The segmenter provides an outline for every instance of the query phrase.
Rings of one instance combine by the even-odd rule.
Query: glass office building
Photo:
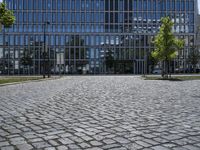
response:
[[[185,48],[178,52],[178,57],[171,63],[173,72],[178,68],[185,68],[189,67],[186,60],[191,47],[195,44],[195,24],[197,12],[197,0],[4,0],[7,4],[8,8],[14,11],[16,18],[15,24],[10,29],[3,29],[0,36],[0,74],[32,74],[36,75],[41,74],[46,71],[43,66],[47,65],[52,74],[87,74],[122,73],[141,74],[151,72],[151,61],[149,58],[150,52],[154,49],[152,41],[159,29],[161,17],[169,15],[175,24],[173,28],[174,33],[180,38],[185,39]],[[28,58],[30,63],[24,63],[22,58]]]

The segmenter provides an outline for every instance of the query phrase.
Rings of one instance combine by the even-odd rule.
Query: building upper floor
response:
[[[8,5],[9,9],[18,10],[18,11],[23,10],[33,10],[42,11],[46,10],[51,11],[104,11],[194,11],[197,3],[197,0],[4,0]]]
[[[7,29],[7,32],[13,32],[28,33],[37,32],[39,33],[44,31],[44,24],[47,22],[51,23],[46,27],[46,32],[63,33],[107,33],[156,33],[159,29],[160,23],[160,19],[164,16],[170,16],[172,20],[175,24],[173,28],[174,32],[181,33],[194,33],[196,28],[195,23],[197,12],[197,0],[3,0],[6,2],[9,9],[13,10],[16,18],[15,24],[9,29]]]

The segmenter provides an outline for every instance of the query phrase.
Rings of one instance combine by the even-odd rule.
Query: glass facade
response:
[[[180,38],[185,39],[185,48],[179,52],[177,59],[173,61],[173,72],[176,68],[187,67],[186,61],[189,49],[195,44],[195,17],[197,12],[196,7],[197,0],[5,0],[8,8],[14,11],[16,18],[15,24],[10,29],[4,29],[0,36],[0,74],[42,74],[44,61],[48,60],[51,74],[85,74],[126,73],[141,74],[147,72],[151,72],[151,63],[149,59],[150,52],[154,49],[152,44],[152,40],[159,29],[161,16],[170,16],[175,24],[173,28],[174,33]],[[27,54],[31,57],[33,63],[27,64],[22,63],[21,59]],[[48,59],[46,59],[43,54],[44,50]]]

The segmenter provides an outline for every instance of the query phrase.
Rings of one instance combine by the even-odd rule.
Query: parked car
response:
[[[175,71],[175,73],[194,73],[194,69],[190,68],[191,69],[187,68],[176,68]]]
[[[182,68],[176,68],[175,71],[175,73],[184,73],[184,70],[186,69]]]
[[[155,68],[152,73],[155,74],[161,74],[162,72],[163,71],[159,68]]]

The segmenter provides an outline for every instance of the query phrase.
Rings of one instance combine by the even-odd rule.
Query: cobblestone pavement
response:
[[[11,150],[15,149],[26,150],[35,149],[56,150],[74,149],[99,150],[103,149],[120,150],[134,150],[138,149],[151,150],[200,150],[200,81],[185,81],[181,82],[169,81],[146,81],[139,78],[141,77],[121,76],[92,76],[72,77],[68,76],[61,79],[21,84],[0,87],[0,148],[3,150]]]

